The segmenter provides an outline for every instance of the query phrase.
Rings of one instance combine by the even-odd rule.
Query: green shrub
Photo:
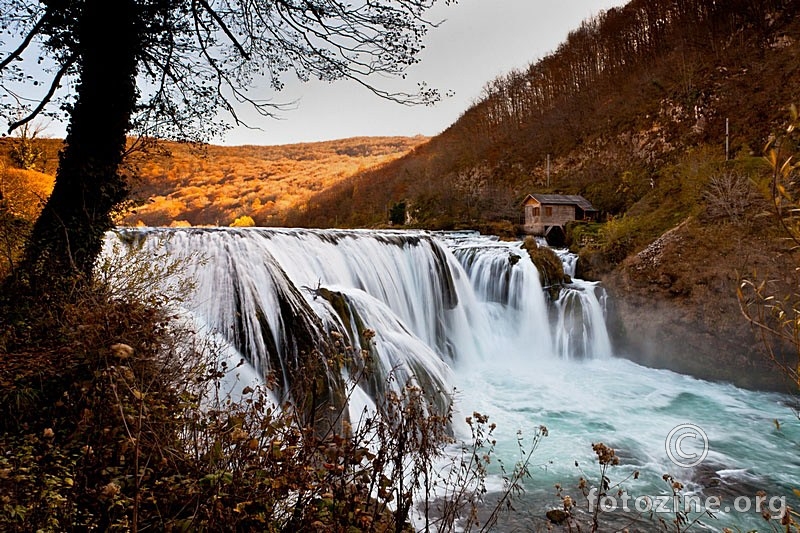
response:
[[[406,221],[406,210],[407,206],[405,201],[399,201],[391,205],[389,213],[389,218],[390,222],[394,225],[404,225]]]
[[[623,217],[610,220],[603,226],[602,233],[603,243],[601,249],[605,259],[612,263],[620,263],[634,250],[638,225],[638,221],[633,217]]]
[[[567,244],[572,252],[576,253],[583,248],[596,248],[600,246],[602,242],[602,232],[603,224],[594,222],[576,221],[572,221],[567,223],[565,228]]]

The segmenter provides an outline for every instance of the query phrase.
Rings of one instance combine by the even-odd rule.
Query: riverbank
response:
[[[791,289],[798,259],[773,228],[762,225],[707,224],[691,216],[612,269],[598,274],[611,297],[613,316],[611,328],[618,354],[647,366],[664,368],[709,380],[730,382],[742,387],[796,393],[796,388],[768,357],[760,334],[743,315],[736,290],[745,279],[758,283],[765,281],[776,291]],[[786,357],[792,356],[791,346],[784,346]]]

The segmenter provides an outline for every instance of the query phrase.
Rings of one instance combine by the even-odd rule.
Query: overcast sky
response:
[[[478,98],[485,83],[514,68],[521,68],[554,50],[581,21],[605,9],[627,3],[622,0],[461,0],[455,5],[445,6],[443,2],[431,11],[429,20],[444,20],[443,24],[429,32],[421,63],[410,70],[406,86],[391,79],[377,79],[375,84],[385,87],[412,90],[420,80],[443,91],[454,91],[454,95],[431,107],[410,107],[382,100],[365,89],[349,82],[324,83],[320,82],[298,83],[289,80],[284,91],[271,97],[277,102],[297,101],[297,108],[282,113],[282,120],[250,118],[250,122],[261,130],[234,129],[218,142],[229,145],[248,144],[272,145],[335,139],[358,136],[400,135],[411,136],[418,134],[432,136],[446,129]]]

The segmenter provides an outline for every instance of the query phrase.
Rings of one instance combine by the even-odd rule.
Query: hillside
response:
[[[634,0],[627,5],[602,13],[575,30],[555,52],[522,70],[507,74],[487,84],[483,97],[443,134],[392,164],[355,176],[313,196],[306,210],[293,213],[287,223],[304,226],[377,226],[387,223],[386,206],[405,206],[412,225],[433,228],[476,227],[485,231],[513,233],[521,217],[520,201],[530,192],[582,194],[600,210],[600,224],[572,228],[572,247],[581,253],[583,275],[603,280],[613,295],[619,317],[618,345],[645,363],[752,386],[781,386],[758,352],[762,346],[740,314],[736,291],[740,276],[781,281],[791,288],[789,276],[797,263],[773,217],[762,216],[770,204],[769,169],[762,157],[763,146],[787,123],[787,108],[800,94],[800,4],[786,0],[705,2],[701,1]],[[746,201],[736,214],[725,213],[725,205],[742,199],[716,185],[726,178]],[[731,127],[729,161],[725,152],[726,119]],[[545,168],[548,153],[553,164],[548,187]]]
[[[286,211],[303,208],[308,198],[316,192],[333,186],[338,182],[366,169],[385,164],[405,154],[428,139],[422,138],[385,137],[381,138],[356,138],[325,142],[277,146],[241,146],[237,147],[201,146],[160,142],[158,149],[132,154],[128,161],[131,169],[135,207],[123,220],[128,224],[167,225],[187,222],[193,225],[229,225],[235,218],[245,215],[252,217],[258,225],[278,225]]]
[[[486,84],[485,96],[447,130],[418,151],[388,166],[353,177],[311,198],[308,211],[291,217],[294,224],[315,226],[346,225],[359,226],[385,223],[385,205],[406,200],[419,226],[446,227],[496,219],[518,220],[518,204],[530,191],[547,191],[545,166],[548,153],[552,159],[551,191],[586,195],[604,215],[620,215],[642,198],[690,147],[712,146],[715,159],[724,159],[725,121],[730,120],[732,157],[760,156],[761,148],[785,114],[785,107],[796,98],[799,81],[797,3],[784,0],[754,2],[727,0],[710,7],[700,0],[683,2],[634,0],[623,8],[612,9],[581,25],[556,51],[526,69],[510,73]]]
[[[235,146],[197,145],[164,141],[142,143],[131,139],[131,150],[125,161],[132,191],[131,201],[120,223],[126,224],[167,225],[174,224],[211,225],[229,225],[235,218],[245,215],[252,217],[258,225],[281,225],[287,212],[305,209],[305,203],[315,192],[327,189],[361,172],[384,165],[408,153],[427,141],[425,136],[412,137],[362,137],[322,142],[275,146]],[[29,170],[54,176],[62,143],[61,139],[35,138],[27,143],[36,154],[27,166]],[[17,137],[0,138],[0,169],[15,169],[22,166],[13,153],[21,143]],[[38,192],[40,188],[35,184],[31,187]]]

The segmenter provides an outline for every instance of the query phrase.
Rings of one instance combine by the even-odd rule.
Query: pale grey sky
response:
[[[435,135],[448,127],[478,98],[486,82],[514,68],[521,68],[554,50],[581,21],[605,9],[625,4],[625,0],[460,0],[456,5],[445,6],[443,2],[431,11],[429,20],[446,20],[441,26],[429,32],[421,63],[412,68],[405,83],[391,79],[375,80],[382,87],[411,90],[422,80],[444,92],[450,90],[456,94],[431,107],[410,107],[382,100],[365,89],[350,82],[325,83],[321,82],[297,83],[290,79],[282,93],[270,96],[277,102],[297,101],[297,108],[282,113],[282,120],[249,117],[249,122],[262,130],[234,129],[218,142],[228,145],[249,144],[271,145],[336,139],[358,136],[401,135]]]

